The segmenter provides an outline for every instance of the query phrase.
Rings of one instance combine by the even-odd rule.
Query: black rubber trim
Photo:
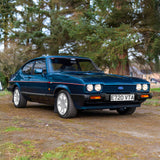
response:
[[[55,95],[53,94],[47,94],[39,93],[25,92],[21,92],[22,94],[27,95],[40,96],[44,96],[53,97]]]

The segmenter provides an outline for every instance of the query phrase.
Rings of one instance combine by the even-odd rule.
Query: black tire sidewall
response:
[[[19,88],[17,86],[14,90],[13,95],[13,102],[15,107],[18,108],[22,108],[26,107],[27,100],[26,102],[26,100],[22,95]],[[19,94],[19,103],[16,105],[14,101],[14,94],[15,90],[18,90]]]
[[[126,109],[125,110],[117,109],[117,112],[121,115],[129,115],[133,114],[136,110],[136,107],[126,107]]]
[[[71,118],[76,116],[77,112],[77,110],[74,105],[71,97],[69,93],[65,90],[61,90],[60,92],[59,90],[57,97],[56,96],[56,101],[55,106],[56,104],[56,110],[58,113],[60,117],[65,118]],[[57,104],[58,96],[62,93],[63,93],[66,95],[68,102],[68,104],[66,112],[63,116],[60,112],[59,112]]]

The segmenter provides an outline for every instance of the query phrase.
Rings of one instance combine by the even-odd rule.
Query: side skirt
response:
[[[52,105],[54,105],[54,95],[52,94],[43,94],[39,93],[41,94],[37,93],[25,92],[21,92],[24,97],[29,101],[41,103]]]

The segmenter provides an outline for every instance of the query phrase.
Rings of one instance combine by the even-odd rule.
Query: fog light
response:
[[[101,99],[101,96],[90,96],[90,99],[93,100]]]
[[[141,95],[141,98],[149,98],[149,95]]]

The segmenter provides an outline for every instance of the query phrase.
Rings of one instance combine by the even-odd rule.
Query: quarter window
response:
[[[35,63],[34,67],[34,71],[37,69],[42,69],[44,74],[45,72],[46,74],[46,65],[45,60],[37,60]],[[35,72],[34,73],[35,75]]]
[[[28,63],[23,67],[22,72],[25,74],[32,74],[32,69],[34,62],[35,61],[33,61]]]

